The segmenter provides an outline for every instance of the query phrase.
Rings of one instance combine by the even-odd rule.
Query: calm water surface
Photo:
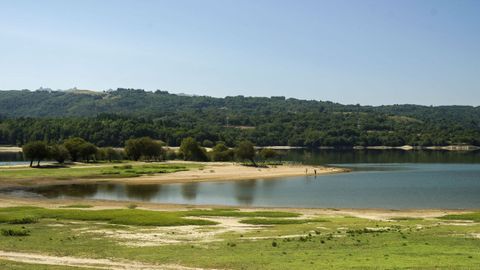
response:
[[[261,179],[243,181],[190,183],[185,184],[141,185],[106,184],[51,186],[28,190],[26,194],[32,193],[50,198],[67,198],[71,197],[112,200],[143,201],[162,203],[203,204],[213,204],[239,206],[264,206],[287,207],[386,208],[393,209],[416,208],[480,208],[480,164],[341,164],[356,170],[350,173],[313,177],[307,176],[265,180]]]
[[[330,208],[387,208],[391,209],[422,208],[480,209],[480,152],[461,153],[457,152],[423,151],[411,152],[397,151],[288,151],[283,159],[313,164],[329,164],[336,166],[351,168],[353,172],[315,177],[306,176],[264,180],[260,179],[243,181],[150,185],[99,184],[48,186],[24,190],[6,191],[21,196],[41,196],[49,198],[82,198],[129,201],[142,201],[162,203],[201,204],[211,204],[241,206],[307,207]]]

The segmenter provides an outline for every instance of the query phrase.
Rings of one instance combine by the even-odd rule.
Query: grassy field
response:
[[[83,178],[99,179],[104,178],[121,178],[136,177],[144,175],[151,175],[161,173],[168,173],[188,170],[201,167],[201,165],[195,164],[153,163],[120,163],[116,164],[106,163],[101,163],[97,164],[88,164],[74,165],[62,167],[48,166],[38,168],[22,167],[16,167],[0,168],[0,180],[5,179],[54,179],[63,180]]]
[[[28,236],[0,235],[0,251],[31,252],[55,256],[70,256],[96,259],[107,258],[153,264],[172,264],[194,267],[225,269],[422,269],[478,269],[480,262],[480,225],[476,219],[480,213],[435,219],[405,218],[379,221],[345,216],[328,216],[324,215],[302,216],[296,213],[261,211],[247,212],[235,209],[227,209],[172,211],[167,212],[136,209],[116,209],[106,210],[57,208],[49,209],[29,207],[0,208],[0,230],[28,231]],[[76,269],[60,266],[45,268],[0,259],[0,269]]]

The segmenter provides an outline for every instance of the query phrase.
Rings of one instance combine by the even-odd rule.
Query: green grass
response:
[[[14,220],[18,220],[27,217],[34,217],[39,219],[43,219],[47,218],[86,221],[101,221],[115,224],[144,226],[171,226],[194,225],[213,225],[217,223],[208,220],[192,219],[184,218],[183,213],[179,212],[153,211],[133,209],[119,209],[97,210],[56,209],[51,209],[27,207],[13,207],[9,208],[4,208],[0,209],[0,222],[10,223]]]
[[[405,219],[400,221],[382,221],[348,217],[318,216],[311,218],[317,222],[304,222],[300,224],[273,224],[267,227],[258,227],[248,231],[224,233],[217,236],[213,242],[201,242],[194,238],[190,241],[173,244],[153,246],[127,246],[124,240],[117,240],[102,232],[120,230],[136,234],[144,230],[151,231],[153,227],[141,227],[135,224],[128,226],[102,223],[124,218],[128,214],[137,219],[151,219],[157,215],[170,215],[183,220],[189,213],[207,216],[204,211],[223,216],[242,211],[218,209],[161,212],[156,211],[121,209],[105,210],[49,209],[26,207],[0,208],[0,214],[10,214],[29,216],[36,214],[42,216],[37,223],[14,226],[6,223],[0,224],[0,229],[22,228],[30,232],[29,236],[6,237],[0,236],[0,250],[23,252],[32,252],[57,256],[68,256],[94,258],[108,258],[115,261],[128,260],[157,264],[173,264],[191,267],[226,269],[243,269],[248,270],[267,269],[477,269],[480,264],[480,240],[470,235],[480,232],[480,225],[460,226],[441,224],[436,220]],[[0,260],[0,269],[50,269],[6,262]],[[207,226],[200,229],[210,232],[223,228],[215,226]],[[262,219],[280,222],[291,219],[266,217]],[[170,233],[175,235],[179,232],[172,226]],[[240,218],[259,220],[260,218],[236,216]],[[68,220],[84,220],[80,223],[73,223]]]
[[[201,167],[201,165],[195,164],[150,163],[135,163],[123,165],[117,165],[110,163],[104,164],[91,164],[73,165],[69,167],[46,167],[40,168],[20,167],[0,168],[0,179],[28,179],[32,180],[37,179],[57,179],[62,180],[84,178],[121,178],[136,177],[144,175],[149,175],[163,173],[169,173],[188,170]]]
[[[480,212],[474,212],[476,213],[460,214],[448,215],[441,217],[441,219],[454,220],[469,220],[477,222],[480,222]]]
[[[49,265],[35,264],[23,263],[11,261],[3,260],[0,259],[0,269],[5,270],[33,270],[31,269],[40,270],[89,270],[89,269],[93,270],[93,268],[76,267],[62,266],[55,266]]]
[[[240,221],[240,223],[256,225],[276,225],[295,224],[301,224],[317,222],[326,222],[329,220],[321,219],[290,219],[270,218],[253,218],[249,219],[244,219]]]

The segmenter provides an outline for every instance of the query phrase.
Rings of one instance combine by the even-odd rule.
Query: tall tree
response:
[[[66,160],[70,158],[70,155],[68,149],[63,145],[54,145],[49,148],[50,157],[57,161],[58,163],[63,164],[65,161]]]
[[[235,149],[235,155],[241,160],[250,160],[254,166],[257,166],[254,159],[255,157],[255,152],[254,145],[249,141],[241,141]]]
[[[207,161],[208,159],[205,149],[199,146],[198,142],[193,138],[192,137],[188,137],[188,138],[183,139],[180,146],[180,152],[183,156],[184,160],[195,161]]]
[[[46,143],[42,141],[34,141],[26,144],[22,146],[23,155],[24,153],[26,159],[30,160],[30,167],[34,166],[33,165],[33,163],[36,159],[38,162],[36,167],[40,167],[40,161],[48,157],[49,151]]]
[[[69,152],[71,158],[73,162],[75,162],[80,158],[82,157],[82,150],[84,146],[87,142],[83,139],[78,137],[74,137],[68,139],[64,141],[64,145]]]

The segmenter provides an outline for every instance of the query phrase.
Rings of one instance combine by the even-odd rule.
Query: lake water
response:
[[[336,166],[351,168],[352,172],[332,175],[289,177],[278,179],[260,179],[241,181],[151,185],[101,184],[49,186],[13,192],[20,196],[43,196],[49,198],[80,198],[167,203],[194,204],[209,204],[239,206],[307,207],[318,208],[377,208],[398,209],[417,208],[480,209],[480,156],[478,152],[461,153],[455,152],[351,151],[331,151],[326,153],[322,151],[291,151],[283,158],[314,164],[329,164]]]

